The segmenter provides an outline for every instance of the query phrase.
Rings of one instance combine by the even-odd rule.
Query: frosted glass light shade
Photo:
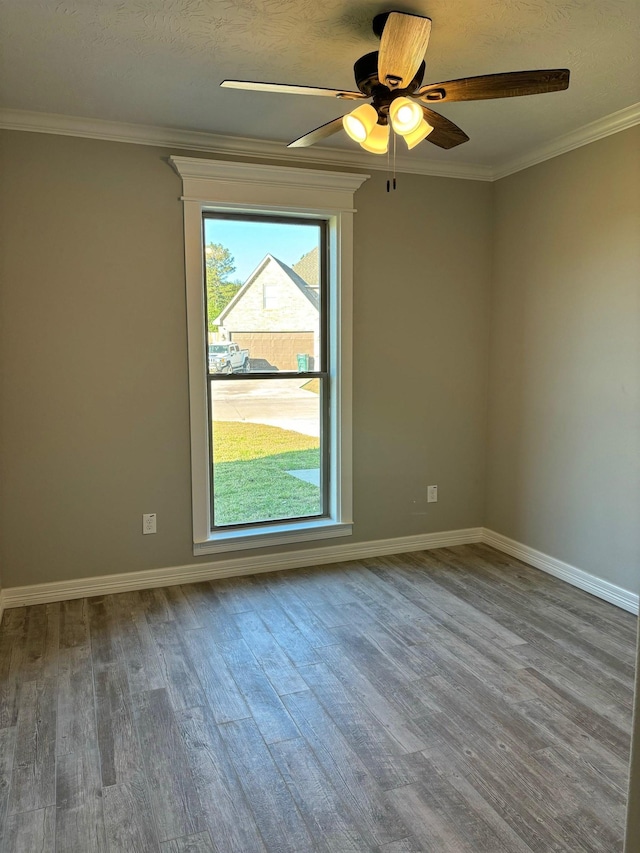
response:
[[[426,122],[423,118],[416,129],[411,133],[404,136],[405,141],[409,149],[412,149],[428,136],[433,131],[433,127]]]
[[[361,147],[367,151],[376,154],[384,154],[388,151],[389,131],[389,125],[384,125],[376,124],[371,131],[365,140],[360,143]]]
[[[377,123],[378,116],[374,107],[369,104],[365,104],[358,107],[350,113],[343,117],[343,126],[348,135],[355,141],[361,143],[367,138]]]
[[[392,101],[389,110],[389,114],[394,131],[401,136],[405,136],[415,131],[423,120],[423,115],[421,107],[416,103],[405,97],[399,97]]]

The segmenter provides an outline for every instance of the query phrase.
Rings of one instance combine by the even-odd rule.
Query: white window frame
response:
[[[192,499],[194,555],[199,555],[347,536],[352,534],[352,298],[353,264],[353,194],[370,175],[322,171],[290,167],[172,156],[169,162],[182,179],[183,191],[189,382],[191,437]],[[210,456],[207,399],[206,328],[204,289],[203,212],[257,213],[323,219],[328,222],[329,258],[328,280],[329,294],[329,427],[328,446],[330,479],[328,516],[320,519],[293,520],[230,530],[210,530]]]

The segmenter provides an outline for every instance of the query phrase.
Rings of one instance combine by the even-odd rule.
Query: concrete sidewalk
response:
[[[316,437],[320,435],[320,404],[319,395],[302,387],[309,379],[284,379],[280,380],[245,380],[235,381],[231,380],[211,381],[212,389],[213,421],[232,421],[266,424]]]

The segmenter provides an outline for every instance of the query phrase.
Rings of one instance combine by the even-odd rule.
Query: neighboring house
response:
[[[320,275],[319,250],[316,246],[308,252],[296,263],[291,268],[306,282],[308,286],[317,291],[319,291]]]
[[[219,335],[248,349],[253,366],[282,370],[297,370],[297,355],[303,354],[315,359],[319,356],[318,348],[319,336],[319,301],[318,286],[311,286],[293,269],[268,253],[232,300],[214,321],[219,327]],[[308,261],[307,265],[311,272],[312,262]],[[308,258],[309,252],[298,264]],[[258,361],[268,363],[259,366]]]

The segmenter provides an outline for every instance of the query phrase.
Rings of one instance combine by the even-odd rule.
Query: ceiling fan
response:
[[[431,109],[430,105],[439,102],[494,99],[566,90],[569,84],[569,69],[537,70],[492,74],[422,85],[425,69],[424,57],[430,37],[431,18],[412,14],[392,11],[376,15],[373,21],[373,31],[380,39],[380,50],[363,55],[354,64],[355,81],[359,91],[347,91],[298,85],[231,80],[222,80],[221,87],[267,92],[325,96],[346,100],[371,100],[371,103],[361,104],[350,113],[326,123],[290,143],[288,148],[308,147],[343,129],[368,152],[383,154],[387,152],[391,127],[396,134],[402,136],[410,150],[424,139],[443,149],[449,149],[468,141],[469,137],[450,120]]]

